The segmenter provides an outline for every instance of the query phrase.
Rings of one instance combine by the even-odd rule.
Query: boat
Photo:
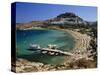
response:
[[[56,49],[58,47],[54,44],[55,45],[50,44],[48,46],[49,49]]]
[[[35,50],[39,50],[41,48],[40,45],[34,44],[30,44],[30,47],[27,49],[32,51]]]

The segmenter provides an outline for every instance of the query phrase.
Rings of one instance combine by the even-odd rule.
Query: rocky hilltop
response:
[[[84,20],[77,15],[71,12],[68,12],[61,14],[54,18],[43,21],[32,21],[28,23],[17,23],[16,26],[17,29],[23,29],[37,27],[46,27],[50,25],[91,25],[95,23],[93,22],[89,22]]]
[[[70,12],[66,12],[66,13],[61,14],[56,17],[52,19],[48,20],[50,24],[69,24],[67,25],[72,24],[80,24],[87,25],[87,22],[85,21],[81,18],[75,14]]]

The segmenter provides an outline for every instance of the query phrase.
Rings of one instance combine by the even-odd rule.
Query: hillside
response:
[[[16,29],[22,30],[25,29],[35,27],[42,27],[46,26],[46,23],[42,21],[32,21],[28,23],[17,23],[16,25]]]
[[[43,21],[32,21],[28,23],[18,23],[16,24],[16,28],[20,30],[21,29],[31,28],[36,27],[46,27],[56,25],[63,25],[64,27],[69,26],[73,27],[74,24],[75,26],[82,25],[80,26],[89,25],[93,25],[97,23],[95,22],[89,22],[84,20],[77,15],[71,12],[67,12],[65,13],[59,14],[59,15],[51,19],[50,19]]]
[[[81,18],[75,14],[70,12],[66,12],[66,13],[61,14],[54,18],[55,19],[50,19],[50,22],[48,23],[53,24],[82,24],[86,25],[88,23]]]

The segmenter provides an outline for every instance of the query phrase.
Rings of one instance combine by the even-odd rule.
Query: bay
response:
[[[21,58],[26,59],[30,61],[40,62],[50,64],[59,64],[63,62],[64,62],[65,58],[65,56],[51,56],[46,54],[42,54],[38,52],[32,51],[28,51],[27,49],[29,48],[30,44],[37,44],[41,46],[42,48],[47,47],[48,44],[56,44],[58,49],[65,51],[69,51],[73,49],[75,44],[74,38],[71,36],[72,35],[68,33],[63,31],[57,30],[41,29],[43,30],[39,29],[35,29],[31,30],[17,30],[16,33],[16,54],[18,58]]]

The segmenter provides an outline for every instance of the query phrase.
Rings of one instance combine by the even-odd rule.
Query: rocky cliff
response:
[[[81,24],[86,25],[88,23],[81,18],[75,14],[70,12],[66,12],[66,13],[61,14],[54,18],[47,21],[51,24]]]
[[[92,25],[95,24],[95,22],[88,22],[88,21],[86,21],[79,17],[79,16],[71,12],[66,12],[66,13],[63,13],[59,15],[57,17],[43,21],[32,21],[28,23],[17,23],[16,26],[17,29],[26,29],[26,28],[32,28],[32,27],[47,27],[48,25]],[[97,23],[97,22],[96,22]]]

